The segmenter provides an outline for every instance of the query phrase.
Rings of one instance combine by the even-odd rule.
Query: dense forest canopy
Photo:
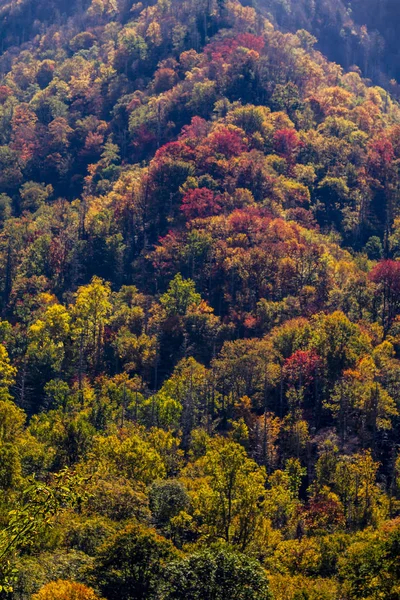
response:
[[[398,33],[400,25],[400,19],[397,0],[243,0],[242,4],[247,7],[254,7],[286,32],[293,32],[304,29],[316,36],[318,47],[329,59],[339,63],[345,68],[360,68],[365,76],[379,84],[390,88],[391,92],[398,98],[400,92],[397,83],[400,79],[400,55],[398,47]],[[21,45],[42,34],[49,27],[64,24],[66,19],[79,15],[80,20],[90,5],[90,0],[35,0],[0,0],[0,28],[1,50]],[[118,18],[127,23],[131,17],[130,9],[133,3],[125,0],[117,0]],[[143,5],[153,5],[156,0],[147,0]]]
[[[129,0],[24,0],[1,3],[0,16],[0,469],[0,598],[7,600],[354,600],[399,599],[400,479],[400,108],[392,92],[396,57],[385,72],[371,45],[368,62],[349,68],[365,51],[329,60],[319,50],[345,52],[335,41],[351,14],[340,3],[215,0],[162,0],[136,3]],[[352,2],[355,40],[370,18],[391,51],[391,3],[382,1],[374,19],[374,2]]]
[[[383,85],[389,86],[393,94],[399,95],[398,81],[400,77],[400,56],[398,44],[398,33],[400,25],[400,14],[397,0],[258,0],[258,7],[264,11],[281,27],[288,31],[304,28],[318,38],[318,46],[330,59],[338,62],[346,68],[357,67],[361,69],[364,75]]]

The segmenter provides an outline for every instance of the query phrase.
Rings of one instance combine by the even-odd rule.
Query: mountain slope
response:
[[[387,91],[364,81],[357,71],[346,72],[315,49],[315,38],[305,31],[283,34],[251,6],[232,0],[163,0],[140,3],[93,0],[89,3],[4,3],[1,26],[8,29],[1,58],[0,111],[0,543],[1,594],[6,598],[117,600],[200,598],[269,599],[305,597],[332,600],[396,596],[400,576],[394,571],[399,527],[400,302],[400,230],[399,207],[400,110]]]
[[[376,83],[388,88],[398,97],[398,87],[396,81],[400,80],[400,59],[397,42],[400,25],[398,7],[396,0],[355,0],[345,1],[317,0],[259,0],[258,7],[267,13],[280,27],[293,32],[299,29],[306,29],[318,38],[318,48],[332,60],[337,62],[347,69],[355,66],[361,68],[363,75],[370,78]]]

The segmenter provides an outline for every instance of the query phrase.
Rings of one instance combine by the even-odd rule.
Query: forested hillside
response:
[[[257,3],[258,7],[269,15],[284,30],[293,31],[304,28],[318,38],[318,46],[330,59],[338,62],[346,68],[361,69],[364,75],[379,84],[387,86],[398,99],[400,91],[398,83],[400,79],[400,54],[398,42],[398,34],[400,26],[400,12],[397,0],[254,0],[253,4]]]
[[[24,0],[1,3],[0,169],[0,598],[20,600],[397,600],[400,596],[400,183],[400,108],[387,91],[363,79],[360,69],[345,70],[321,55],[311,32],[283,33],[251,5],[234,0],[160,0],[156,2]]]

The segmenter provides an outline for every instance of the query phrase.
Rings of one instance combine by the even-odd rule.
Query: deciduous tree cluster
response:
[[[306,31],[284,35],[250,5],[233,0],[162,0],[138,3],[97,0],[67,3],[26,1],[3,5],[0,20],[8,23],[0,63],[0,597],[16,600],[150,600],[199,599],[260,600],[367,600],[399,597],[400,573],[397,565],[400,529],[400,224],[399,209],[400,109],[387,91],[323,58]],[[30,22],[22,33],[15,23]]]

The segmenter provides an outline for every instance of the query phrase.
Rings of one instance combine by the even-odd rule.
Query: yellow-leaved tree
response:
[[[41,588],[39,592],[32,597],[33,600],[99,600],[99,598],[96,594],[93,589],[79,583],[65,580],[59,580],[47,584]]]

